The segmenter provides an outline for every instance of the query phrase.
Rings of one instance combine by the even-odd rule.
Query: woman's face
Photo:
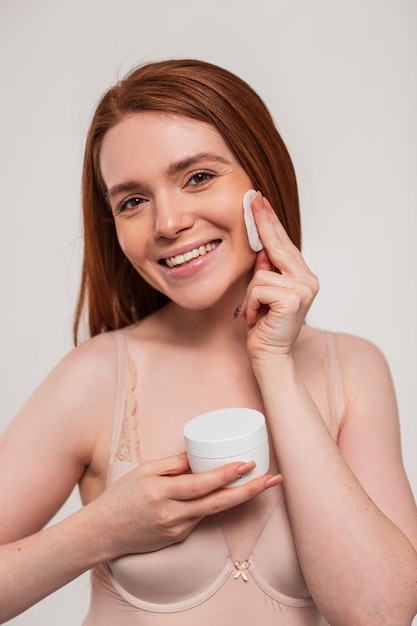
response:
[[[243,219],[242,195],[252,186],[250,180],[218,132],[208,124],[177,115],[146,111],[129,115],[106,133],[101,147],[100,165],[115,223],[119,243],[124,253],[141,276],[151,285],[181,306],[190,309],[205,309],[233,296],[233,302],[244,293],[255,256],[249,246]]]

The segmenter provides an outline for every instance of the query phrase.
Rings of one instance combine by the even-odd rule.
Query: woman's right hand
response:
[[[140,553],[154,551],[185,539],[201,519],[205,516],[218,513],[247,501],[270,487],[277,485],[282,481],[282,476],[267,474],[232,488],[224,488],[228,483],[250,472],[255,466],[254,462],[246,463],[236,462],[198,474],[191,474],[186,452],[162,459],[147,462],[134,469],[107,488],[91,505],[99,516],[100,533],[108,543],[109,559],[131,553]]]

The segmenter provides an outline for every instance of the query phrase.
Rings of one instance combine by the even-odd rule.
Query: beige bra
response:
[[[225,583],[238,585],[253,581],[269,598],[289,607],[310,607],[313,603],[300,568],[289,522],[282,487],[274,488],[276,495],[276,503],[270,515],[259,530],[252,552],[239,562],[232,562],[225,536],[223,532],[221,515],[205,517],[184,541],[154,552],[123,556],[108,563],[108,574],[114,590],[131,606],[148,611],[159,613],[182,611],[198,605],[219,592]],[[110,484],[135,467],[140,463],[136,401],[135,396],[136,377],[134,364],[129,356],[124,331],[115,331],[114,335],[118,346],[119,371],[110,464],[106,485]],[[342,384],[334,337],[331,333],[322,333],[326,341],[326,372],[328,379],[328,397],[331,419],[328,427],[336,440],[344,405]]]

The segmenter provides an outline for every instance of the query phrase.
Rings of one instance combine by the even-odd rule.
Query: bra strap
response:
[[[335,441],[338,439],[340,427],[345,411],[345,401],[342,372],[337,347],[335,334],[329,331],[325,332],[326,344],[326,369],[328,388],[328,397],[330,412],[330,431]]]
[[[137,429],[136,406],[135,390],[136,386],[136,370],[133,362],[128,352],[126,340],[123,330],[113,331],[117,347],[118,359],[118,371],[114,412],[112,438],[110,456],[110,462],[113,463],[119,461],[136,463],[140,463],[139,438]]]

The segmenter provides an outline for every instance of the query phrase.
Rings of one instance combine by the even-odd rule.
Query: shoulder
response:
[[[364,338],[344,333],[334,333],[334,336],[341,367],[344,374],[348,381],[355,381],[362,386],[368,382],[372,378],[379,377],[390,378],[390,373],[387,360],[381,349],[373,342]]]
[[[346,358],[351,357],[361,357],[359,358],[368,357],[384,359],[383,353],[377,345],[368,339],[354,335],[341,332],[333,332],[332,334],[335,338],[339,352]]]
[[[395,390],[389,365],[383,352],[377,345],[368,339],[345,333],[331,333],[334,339],[335,349],[340,370],[345,402],[345,412],[342,429],[348,424],[362,424],[366,422],[380,428],[383,421],[396,429],[398,421],[398,410]]]
[[[85,434],[86,430],[97,430],[107,415],[111,420],[118,376],[118,353],[114,333],[104,333],[88,340],[74,348],[59,361],[30,398],[26,404],[28,411],[42,416],[48,421],[49,427],[73,429]]]
[[[302,349],[310,352],[317,357],[323,357],[331,351],[331,359],[333,366],[339,368],[347,404],[354,398],[364,393],[369,393],[370,389],[384,386],[387,392],[393,393],[391,375],[388,363],[381,349],[373,342],[365,338],[342,332],[327,331],[310,327],[306,327],[302,339]]]
[[[315,352],[326,350],[329,345],[333,346],[336,351],[338,359],[342,368],[346,373],[350,371],[354,373],[370,366],[377,367],[387,368],[387,362],[383,353],[379,347],[370,340],[354,335],[342,332],[337,332],[324,330],[308,326],[306,326],[301,337],[301,347],[305,350],[311,350]]]
[[[110,441],[119,373],[118,349],[114,331],[94,336],[73,349],[58,363],[35,393],[29,404],[29,413],[42,414],[42,419],[45,423],[47,432],[54,436],[58,447],[66,447],[73,451],[86,467],[94,467],[94,472],[99,473],[97,467],[105,467],[105,460]]]
[[[80,391],[84,388],[94,388],[113,379],[117,373],[118,362],[117,353],[117,348],[114,333],[103,333],[92,338],[84,342],[71,350],[55,367],[51,374],[57,382],[61,379],[68,385],[72,387],[77,387]]]
[[[32,484],[39,486],[35,491],[41,492],[47,486],[52,511],[54,511],[58,501],[62,502],[89,466],[96,475],[104,472],[112,425],[118,370],[117,348],[113,334],[109,333],[98,336],[71,350],[53,369],[23,405],[2,436],[2,475],[15,474],[13,485],[21,485],[30,475]],[[24,468],[20,461],[25,458]]]
[[[107,365],[115,360],[117,356],[117,337],[122,331],[121,330],[101,333],[81,343],[69,352],[64,359],[68,359],[69,362],[76,361],[87,364],[103,365]]]

